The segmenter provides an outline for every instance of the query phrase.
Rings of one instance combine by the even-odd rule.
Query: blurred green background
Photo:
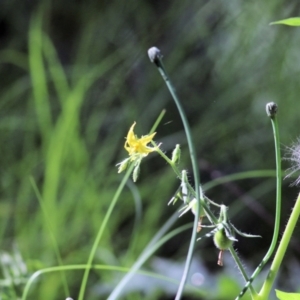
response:
[[[125,158],[124,139],[131,124],[136,121],[137,135],[147,134],[160,112],[166,108],[166,115],[157,129],[156,141],[162,143],[161,148],[169,155],[178,142],[182,147],[182,168],[192,171],[182,124],[173,102],[158,72],[147,56],[148,47],[156,46],[161,49],[166,67],[182,101],[193,131],[202,183],[208,183],[219,177],[245,171],[275,169],[274,146],[271,124],[265,113],[266,102],[275,101],[279,106],[279,125],[283,152],[296,140],[300,132],[299,111],[300,29],[281,26],[269,26],[269,22],[297,15],[300,7],[297,1],[270,0],[258,1],[229,0],[165,1],[94,1],[37,1],[5,0],[0,2],[0,183],[0,214],[1,286],[3,299],[17,299],[22,294],[25,282],[35,270],[58,265],[53,245],[53,237],[58,245],[64,265],[85,264],[96,235],[123,175],[118,174],[115,164]],[[143,161],[140,177],[136,185],[130,183],[125,189],[108,223],[96,254],[94,263],[130,268],[153,237],[180,206],[167,207],[168,202],[179,185],[179,181],[161,158],[153,155]],[[263,257],[272,238],[275,202],[275,177],[267,178],[249,178],[220,185],[206,191],[207,197],[230,206],[229,214],[232,222],[241,231],[262,235],[263,239],[256,240],[241,238],[235,246],[250,274]],[[197,289],[188,289],[184,299],[232,299],[238,294],[243,281],[229,254],[225,256],[225,268],[216,266],[218,252],[210,239],[204,239],[197,243],[191,273],[187,283]],[[162,245],[141,268],[177,280],[181,277],[191,233],[188,229]],[[173,299],[178,285],[158,278],[137,275],[127,285],[119,299]],[[299,290],[299,229],[296,229],[276,286],[287,291]],[[85,299],[105,299],[125,274],[104,270],[91,270]],[[66,299],[60,276],[58,272],[42,275],[31,288],[29,299]],[[290,186],[292,180],[284,180],[281,233],[284,227],[299,189]],[[71,297],[76,300],[84,271],[66,271]],[[174,224],[172,229],[193,221],[193,214],[187,214]],[[19,279],[12,290],[10,277]],[[283,169],[289,168],[288,161],[283,160]],[[48,232],[50,223],[53,236]]]

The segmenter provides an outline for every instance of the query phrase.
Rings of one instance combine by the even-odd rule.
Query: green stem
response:
[[[241,298],[247,290],[249,286],[255,278],[260,272],[270,258],[274,251],[275,250],[278,238],[280,224],[281,204],[282,177],[281,166],[280,137],[279,139],[278,121],[277,123],[276,111],[273,115],[269,115],[271,120],[273,131],[275,148],[276,166],[276,183],[277,187],[276,192],[276,205],[275,222],[273,236],[269,249],[261,262],[255,270],[243,289],[236,299],[237,300]],[[267,109],[269,104],[274,105],[273,108],[278,106],[274,103],[267,104]]]
[[[238,256],[233,247],[232,245],[229,249],[230,252],[242,275],[245,281],[247,282],[249,279],[246,273]],[[253,297],[257,294],[255,290],[251,284],[249,287],[249,288]]]
[[[83,300],[88,279],[90,271],[92,267],[92,263],[98,246],[101,238],[109,220],[112,214],[112,212],[127,181],[134,168],[134,164],[132,164],[128,169],[117,190],[107,211],[105,215],[104,219],[98,232],[90,253],[87,264],[81,284],[79,293],[78,300]],[[155,130],[165,113],[164,109],[157,119],[151,130],[152,133]]]
[[[207,200],[217,206],[219,206],[219,205],[215,203],[204,195],[203,194],[203,198],[200,198],[200,202],[206,213],[210,218],[215,225],[218,223],[218,219],[215,216],[211,211],[209,207],[206,202],[206,200]],[[167,157],[164,153],[164,152],[159,149],[157,144],[156,143],[152,141],[151,143],[156,147],[157,147],[157,152],[162,158],[166,160],[166,161],[172,168],[174,172],[177,176],[179,179],[181,176],[181,174],[179,170],[176,166],[177,165],[173,163],[172,160]],[[195,197],[197,196],[195,191],[189,183],[187,181],[187,186],[189,190]]]
[[[274,170],[256,170],[252,171],[248,171],[236,173],[228,175],[225,175],[221,177],[216,178],[202,185],[204,191],[207,191],[219,185],[238,180],[239,180],[262,177],[276,177],[276,171]]]
[[[154,132],[160,123],[166,112],[166,111],[167,110],[163,109],[157,118],[151,129],[149,133],[150,133],[150,134]]]
[[[128,283],[130,280],[137,272],[149,257],[167,241],[181,232],[182,232],[190,228],[190,224],[187,224],[175,229],[164,236],[154,244],[151,245],[145,248],[145,249],[126,275],[118,284],[116,287],[108,297],[107,300],[115,300],[120,299],[120,296],[121,292]]]
[[[180,172],[176,166],[172,161],[173,160],[169,159],[167,155],[161,150],[160,149],[157,144],[153,141],[151,141],[151,144],[155,146],[157,148],[156,151],[172,168],[175,174],[176,174],[179,179],[181,176]]]
[[[112,212],[127,181],[129,177],[132,172],[134,166],[133,165],[128,168],[128,169],[119,186],[116,192],[106,213],[103,221],[100,227],[93,245],[88,259],[87,264],[81,284],[79,293],[78,300],[83,300],[87,283],[90,271],[92,267],[92,263],[98,246],[101,238],[109,220],[112,214]]]
[[[240,260],[233,247],[231,246],[229,250],[239,269],[243,277],[246,282],[250,280],[249,279],[244,269]],[[210,218],[214,224],[218,224],[218,220],[211,211],[204,200],[202,198],[201,200],[201,204],[203,207],[206,213]],[[175,164],[159,149],[157,152],[169,163],[178,177],[180,177],[180,173]],[[252,285],[249,286],[250,290],[253,297],[254,297],[258,296]],[[188,187],[191,193],[195,195],[195,191],[188,183]],[[153,141],[154,146],[158,146],[154,143]]]
[[[289,244],[292,234],[298,220],[300,213],[300,194],[299,194],[294,207],[292,213],[288,222],[281,241],[278,248],[272,264],[267,276],[267,277],[259,294],[260,298],[258,299],[268,299],[268,297],[281,264],[287,248]]]
[[[49,273],[52,273],[64,271],[64,272],[69,271],[84,270],[87,266],[83,264],[74,265],[56,266],[42,269],[33,273],[27,282],[21,299],[26,300],[28,297],[31,287],[35,282],[38,278]],[[92,266],[92,270],[110,271],[115,272],[126,273],[126,276],[130,272],[130,268],[116,266],[106,265],[101,265],[97,264]],[[139,270],[135,273],[146,276],[160,280],[164,282],[169,283],[177,284],[176,280],[169,277],[152,272],[147,271],[143,270]],[[191,291],[202,298],[206,295],[205,291],[201,291],[193,286],[189,286],[190,291]],[[166,238],[164,241],[166,242]]]
[[[199,188],[200,187],[200,183],[198,166],[196,157],[195,148],[192,139],[190,127],[187,119],[179,99],[171,82],[164,67],[163,63],[161,59],[161,55],[157,55],[154,60],[150,59],[154,62],[157,67],[159,72],[164,80],[174,101],[176,105],[182,120],[186,135],[187,139],[194,177],[196,190],[196,198],[199,204],[195,216],[192,234],[191,238],[185,266],[175,300],[181,299],[183,291],[186,281],[190,267],[195,245],[197,232],[197,228],[200,212],[201,207],[200,202],[200,198],[203,199],[203,195]]]

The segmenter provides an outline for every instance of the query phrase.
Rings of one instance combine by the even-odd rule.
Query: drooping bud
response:
[[[181,153],[180,145],[178,144],[176,144],[175,148],[172,153],[172,159],[171,159],[174,164],[177,163],[179,163],[180,159]]]
[[[125,159],[121,162],[116,165],[116,166],[120,166],[118,168],[118,173],[120,173],[124,171],[124,169],[125,171],[130,161],[130,158],[126,158],[128,159]]]
[[[133,181],[136,182],[140,173],[140,163],[138,163],[135,167],[133,171],[133,175],[132,175],[133,177]]]

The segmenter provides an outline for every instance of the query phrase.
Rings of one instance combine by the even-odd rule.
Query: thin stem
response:
[[[195,216],[192,234],[191,238],[185,266],[175,300],[181,299],[183,291],[186,281],[190,267],[194,249],[195,245],[197,232],[197,228],[200,212],[201,206],[200,202],[200,198],[203,199],[202,191],[199,189],[200,183],[198,166],[196,157],[195,148],[192,139],[190,127],[187,119],[179,99],[165,69],[160,55],[158,55],[155,60],[155,65],[157,66],[158,70],[165,82],[174,100],[182,120],[186,135],[187,139],[194,177],[196,190],[196,198],[199,204]]]
[[[109,300],[113,300],[120,299],[120,296],[121,292],[131,279],[141,267],[150,256],[166,242],[181,232],[182,232],[190,228],[190,224],[187,224],[175,229],[164,236],[154,244],[148,245],[146,248],[130,269],[126,276],[120,281],[116,287],[108,297],[107,299]]]
[[[88,279],[90,271],[92,267],[92,263],[98,246],[101,238],[106,227],[109,219],[123,189],[128,179],[134,168],[134,164],[132,164],[128,169],[117,190],[105,215],[104,219],[99,229],[95,240],[90,253],[87,264],[81,284],[79,293],[78,300],[83,300]],[[151,132],[155,130],[165,113],[163,110],[157,119],[151,130]]]
[[[233,247],[232,245],[229,249],[230,252],[241,273],[243,277],[246,282],[250,280],[249,279],[246,273],[238,256]],[[256,291],[255,290],[251,284],[249,287],[249,288],[251,292],[252,297],[253,296],[257,295]]]
[[[233,247],[234,246],[230,246],[229,250],[236,263],[242,274],[242,277],[243,275],[245,281],[249,280],[248,279],[248,277],[243,267],[242,266],[242,265]]]
[[[204,195],[203,196],[202,194],[203,198],[200,198],[200,202],[206,213],[213,222],[215,224],[219,223],[218,222],[218,220],[215,216],[211,211],[209,207],[206,202],[206,200],[207,200],[212,203],[216,206],[220,206],[216,203],[215,203]],[[151,141],[152,145],[155,145],[153,146],[157,147],[157,153],[162,156],[161,157],[165,159],[167,163],[171,166],[174,172],[177,176],[179,179],[181,175],[180,172],[177,167],[176,164],[173,163],[171,159],[170,159],[159,149],[157,144],[155,142]],[[189,191],[196,197],[197,196],[195,191],[189,183],[187,181],[187,186]]]
[[[274,170],[256,170],[252,171],[248,171],[236,173],[228,175],[225,175],[221,177],[216,178],[202,185],[204,191],[210,190],[211,189],[219,185],[238,180],[249,179],[249,178],[268,177],[276,177],[276,171]]]
[[[216,218],[209,208],[207,204],[200,185],[199,173],[194,146],[189,125],[183,109],[173,86],[167,74],[161,58],[162,57],[159,50],[153,46],[148,52],[150,60],[155,63],[171,94],[176,104],[182,120],[186,134],[193,170],[195,180],[195,184],[196,188],[194,192],[198,203],[199,203],[195,216],[193,230],[192,234],[188,253],[184,270],[178,290],[176,296],[175,300],[181,299],[185,283],[187,278],[195,245],[198,224],[200,212],[202,206],[212,222],[216,224],[218,222]],[[247,275],[238,257],[232,247],[230,251],[240,270],[245,280],[249,280],[248,279]],[[174,166],[172,162],[164,157],[169,163],[172,167],[176,174],[179,175],[176,166]],[[251,288],[251,292],[256,293],[250,284]]]
[[[150,134],[154,132],[160,123],[166,112],[166,111],[167,110],[163,109],[157,118],[151,129],[149,133],[150,133]]]
[[[294,207],[291,215],[285,230],[281,241],[278,248],[272,264],[262,288],[260,292],[259,293],[260,299],[267,299],[268,297],[281,264],[287,248],[289,244],[291,237],[297,222],[300,214],[300,194],[299,194]]]
[[[27,282],[21,299],[26,300],[28,297],[29,292],[32,285],[36,280],[37,278],[47,274],[52,273],[64,271],[71,271],[84,270],[87,266],[83,264],[78,265],[74,265],[56,266],[42,269],[33,273]],[[166,276],[160,275],[156,273],[142,270],[139,270],[135,273],[164,281],[167,283],[177,284],[177,280]],[[92,265],[92,269],[97,270],[113,271],[114,272],[127,273],[131,270],[129,268],[116,266],[106,265],[97,265]],[[205,291],[199,291],[199,289],[193,286],[189,286],[189,289],[203,298],[206,294]]]
[[[112,212],[127,181],[129,177],[132,172],[134,165],[133,165],[128,168],[128,169],[119,186],[116,192],[106,213],[103,221],[99,229],[95,240],[88,258],[87,264],[81,284],[79,293],[78,300],[83,300],[88,279],[90,271],[92,267],[92,263],[97,249],[101,238],[109,220],[112,214]]]
[[[268,251],[261,262],[253,273],[241,292],[235,300],[239,300],[245,293],[255,278],[260,272],[270,258],[274,251],[275,250],[278,238],[280,224],[281,204],[281,196],[282,182],[281,161],[280,142],[278,126],[277,118],[275,112],[270,118],[271,120],[274,138],[275,149],[276,163],[276,183],[277,187],[276,192],[276,205],[275,222],[273,236],[271,244]]]
[[[177,176],[179,179],[181,175],[180,172],[176,166],[172,161],[173,160],[169,159],[167,155],[165,155],[165,153],[161,150],[160,149],[157,144],[153,141],[151,141],[151,143],[155,148],[156,146],[156,151],[172,168],[174,172]]]
[[[249,279],[244,269],[240,260],[235,251],[232,245],[229,249],[229,250],[239,269],[246,283]],[[203,199],[200,199],[202,205],[206,213],[210,218],[213,222],[214,224],[218,224],[218,220],[214,215],[209,208],[209,207]],[[157,152],[168,162],[173,169],[175,173],[179,178],[180,176],[180,172],[174,163],[158,148]],[[188,188],[190,192],[195,196],[195,192],[193,188],[188,183]],[[251,284],[250,286],[251,294],[253,295],[257,294]],[[158,146],[154,143],[156,142],[152,142],[153,146]]]

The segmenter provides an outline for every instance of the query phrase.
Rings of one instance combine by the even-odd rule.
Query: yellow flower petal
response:
[[[146,156],[150,153],[156,150],[154,147],[148,147],[147,144],[151,142],[156,133],[151,133],[153,134],[143,136],[139,139],[134,133],[134,128],[136,124],[136,122],[134,122],[132,126],[130,128],[127,135],[126,141],[124,147],[134,161],[137,157],[141,156]]]

